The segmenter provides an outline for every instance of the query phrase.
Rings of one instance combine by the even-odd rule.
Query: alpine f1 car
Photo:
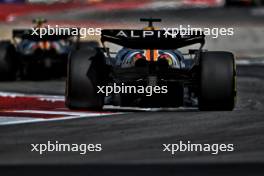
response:
[[[231,110],[235,107],[236,87],[236,73],[234,56],[232,53],[223,51],[207,51],[202,49],[205,43],[205,35],[201,32],[190,35],[173,35],[167,30],[156,30],[151,23],[162,21],[159,19],[141,19],[141,21],[148,21],[150,25],[142,30],[134,29],[129,30],[119,29],[106,29],[102,30],[101,38],[102,48],[98,47],[93,43],[80,44],[79,48],[73,52],[68,64],[66,91],[66,106],[72,109],[102,109],[105,104],[130,107],[166,107],[195,106],[202,110]],[[115,53],[106,47],[106,43],[115,44],[123,47]],[[195,45],[201,46],[197,49],[193,49],[184,54],[178,50],[180,48]],[[154,93],[149,95],[151,89]]]
[[[13,80],[19,77],[23,79],[26,78],[35,78],[55,76],[66,76],[67,60],[75,40],[79,40],[70,35],[45,35],[41,36],[37,35],[33,35],[33,29],[17,29],[12,31],[12,41],[0,41],[0,80]],[[46,21],[45,19],[38,19],[33,21],[37,26],[33,27],[38,29],[43,26]]]

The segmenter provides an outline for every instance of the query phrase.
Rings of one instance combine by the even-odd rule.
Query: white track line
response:
[[[102,115],[115,114],[117,113],[112,113],[96,112],[77,112],[65,111],[61,111],[53,110],[55,111],[49,110],[20,110],[17,110],[13,111],[4,111],[7,112],[26,113],[40,114],[55,115],[62,115],[79,116],[90,116],[94,114],[97,115]]]
[[[9,117],[1,116],[0,119],[0,126],[5,125],[12,124],[10,123],[16,122],[14,123],[25,122],[23,123],[31,122],[33,119],[31,118],[22,117],[18,118],[19,117]],[[43,120],[40,118],[34,118],[35,121],[36,120]]]
[[[12,125],[23,124],[31,123],[44,122],[50,122],[66,120],[76,119],[85,118],[89,118],[103,116],[108,116],[117,114],[119,113],[114,113],[116,114],[95,114],[76,116],[61,117],[57,118],[44,119],[40,118],[24,118],[24,117],[20,119],[21,118],[11,117],[7,117],[10,118],[17,118],[13,121],[8,121],[0,122],[0,126]],[[1,116],[0,118],[2,118]]]
[[[247,66],[254,65],[258,65],[263,66],[264,64],[264,59],[260,60],[262,59],[257,60],[253,59],[242,59],[240,60],[239,58],[237,61],[236,59],[236,64],[239,65],[249,65]]]
[[[22,116],[24,112],[25,113],[25,117],[5,116],[0,116],[0,126],[7,125],[23,124],[27,123],[46,122],[65,120],[83,118],[87,118],[103,116],[108,116],[117,114],[121,114],[122,113],[94,112],[86,112],[64,111],[66,110],[59,111],[58,109],[50,110],[15,110],[15,106],[13,111],[13,109],[9,110],[8,109],[1,112],[8,113],[21,113]],[[64,96],[43,95],[39,95],[31,94],[30,95],[19,93],[4,92],[0,92],[0,100],[2,96],[3,97],[8,97],[13,98],[24,97],[35,98],[39,100],[40,101],[49,101],[53,102],[64,101]],[[62,115],[62,117],[46,118],[39,118],[31,117],[27,114],[31,114],[30,113],[34,114],[53,115]]]
[[[35,94],[25,94],[21,93],[7,92],[0,92],[0,97],[9,97],[13,98],[20,97],[38,98],[43,101],[46,100],[60,101],[64,101],[64,96],[51,95]]]

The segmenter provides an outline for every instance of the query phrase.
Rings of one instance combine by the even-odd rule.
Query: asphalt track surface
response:
[[[238,97],[236,109],[231,112],[200,112],[194,109],[156,109],[149,111],[134,111],[130,109],[122,110],[113,108],[112,110],[122,112],[123,114],[109,116],[95,117],[53,122],[46,122],[5,126],[1,126],[0,131],[0,139],[1,143],[0,148],[1,155],[0,160],[0,164],[61,163],[67,164],[72,163],[186,163],[191,163],[195,162],[199,163],[208,162],[224,163],[237,162],[264,162],[264,120],[263,122],[264,113],[263,109],[264,105],[264,78],[263,67],[250,67],[238,67]],[[103,151],[95,153],[91,152],[86,155],[80,155],[74,152],[48,153],[40,156],[37,152],[30,152],[31,148],[30,144],[43,143],[47,143],[47,141],[58,141],[61,143],[101,143],[103,146]],[[181,140],[184,141],[191,141],[194,143],[207,143],[211,144],[216,143],[235,144],[235,152],[224,152],[217,155],[212,155],[208,153],[190,152],[177,153],[174,157],[169,152],[162,152],[163,148],[162,144],[175,143]],[[37,93],[49,93],[55,90],[54,93],[62,94],[64,85],[63,81],[56,81],[46,82],[38,82],[46,86],[40,86]],[[32,87],[32,82],[20,82],[23,86],[18,86],[18,83],[1,83],[1,90],[3,85],[13,87],[20,91],[29,90],[24,87]],[[263,72],[263,76],[258,74]],[[29,91],[32,93],[33,89]]]
[[[98,117],[93,117],[52,122],[47,122],[2,126],[0,128],[0,164],[169,164],[180,164],[183,172],[191,168],[198,170],[203,167],[195,164],[211,163],[225,164],[236,163],[264,163],[264,157],[264,71],[263,66],[254,65],[250,66],[238,66],[238,88],[237,105],[234,111],[212,112],[200,112],[194,109],[164,109],[140,110],[109,108],[112,111],[122,112],[122,114]],[[64,92],[64,80],[54,80],[50,81],[41,81],[37,82],[25,81],[10,82],[0,83],[0,91],[18,92],[25,93],[62,95]],[[95,153],[91,152],[86,155],[81,155],[75,152],[52,152],[41,155],[35,152],[30,152],[31,148],[30,144],[43,143],[56,140],[62,143],[87,143],[101,143],[103,146],[103,151]],[[192,152],[186,152],[178,153],[174,156],[167,152],[162,152],[163,148],[162,144],[176,143],[180,140],[185,141],[192,141],[192,143],[207,143],[211,144],[216,143],[234,144],[235,148],[235,152],[223,152],[216,155],[212,155],[208,153]],[[196,166],[186,168],[181,164],[194,164]],[[261,24],[260,19],[255,19],[254,24]],[[226,169],[235,171],[230,164]],[[120,168],[125,172],[126,167]],[[94,170],[104,169],[99,167]],[[232,16],[231,21],[236,17]],[[241,175],[244,175],[240,168]],[[156,173],[165,173],[161,171]]]

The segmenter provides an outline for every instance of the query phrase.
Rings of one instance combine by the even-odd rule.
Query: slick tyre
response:
[[[85,43],[81,43],[81,44],[72,54],[69,59],[68,64],[67,72],[66,95],[66,106],[72,109],[85,109],[87,108],[95,110],[101,110],[104,104],[104,94],[97,94],[97,86],[102,85],[106,77],[106,73],[107,73],[104,55],[97,47],[95,47],[94,43]]]
[[[235,105],[236,89],[236,73],[234,57],[232,53],[226,52],[222,52],[202,52],[200,56],[200,89],[198,98],[199,102],[199,109],[208,111],[213,110],[233,110]]]
[[[0,44],[0,80],[9,81],[14,80],[16,79],[17,65],[15,61],[16,53],[14,46],[8,41],[1,41]]]

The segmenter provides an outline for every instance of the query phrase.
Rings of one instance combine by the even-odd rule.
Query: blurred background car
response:
[[[38,35],[32,35],[33,28],[27,29],[13,29],[12,40],[8,40],[0,41],[0,53],[1,51],[0,60],[0,79],[5,80],[14,80],[18,77],[23,79],[28,78],[41,79],[42,77],[49,78],[47,77],[66,76],[66,69],[67,61],[74,44],[77,39],[67,34],[63,35],[45,35],[41,37]],[[33,20],[34,25],[34,29],[40,30],[41,28],[45,28],[46,19],[39,18]]]

